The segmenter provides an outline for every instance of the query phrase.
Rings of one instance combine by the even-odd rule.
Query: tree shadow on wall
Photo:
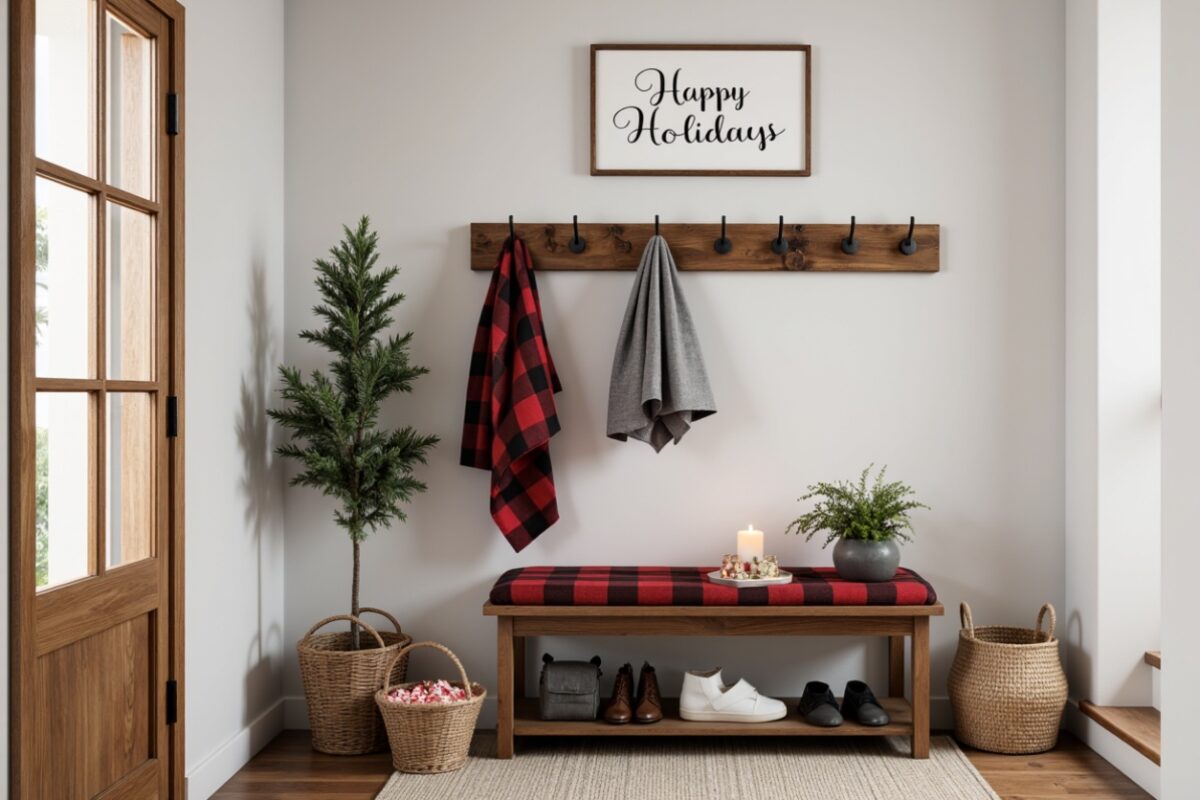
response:
[[[269,392],[274,380],[277,346],[272,336],[272,314],[268,305],[264,269],[257,259],[250,273],[250,297],[246,308],[251,330],[251,367],[241,378],[239,418],[236,425],[239,446],[242,451],[243,468],[238,488],[244,499],[244,529],[251,538],[255,552],[257,601],[255,607],[255,631],[248,648],[245,681],[245,723],[249,723],[266,709],[270,700],[279,696],[282,665],[273,663],[272,653],[276,651],[283,634],[277,620],[266,626],[263,606],[264,550],[272,544],[264,542],[264,534],[277,530],[282,523],[282,496],[280,471],[274,457],[270,423],[266,414]]]

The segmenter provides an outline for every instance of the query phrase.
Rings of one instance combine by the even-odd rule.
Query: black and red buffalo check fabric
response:
[[[566,567],[533,566],[510,570],[502,575],[491,590],[490,601],[498,605],[702,606],[761,605],[797,606],[931,605],[938,599],[934,587],[912,570],[900,569],[891,581],[875,583],[849,581],[839,578],[833,568],[785,567],[793,576],[791,583],[761,587],[737,588],[714,583],[706,577],[715,567],[629,567],[607,566]]]
[[[537,290],[528,249],[522,240],[507,239],[493,273],[481,315],[471,357],[460,463],[491,472],[490,509],[494,521],[514,550],[520,551],[559,519],[549,449],[549,438],[560,430],[553,394],[562,390],[547,344]]]

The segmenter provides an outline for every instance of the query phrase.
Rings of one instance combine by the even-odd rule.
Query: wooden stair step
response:
[[[1160,651],[1147,651],[1144,656],[1145,663],[1156,669],[1161,669],[1162,658]]]
[[[1144,707],[1098,706],[1084,699],[1079,706],[1081,712],[1092,719],[1156,764],[1161,765],[1160,724],[1160,711],[1152,707]]]

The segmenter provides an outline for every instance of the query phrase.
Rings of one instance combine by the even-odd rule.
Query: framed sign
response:
[[[811,51],[809,45],[716,45],[592,44],[591,49],[591,175],[809,176],[811,172]]]

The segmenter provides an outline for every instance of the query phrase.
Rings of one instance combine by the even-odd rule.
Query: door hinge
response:
[[[168,680],[166,684],[166,720],[167,724],[175,724],[178,720],[178,693],[177,682],[174,680]]]
[[[167,397],[166,416],[166,435],[170,438],[178,437],[178,397],[173,395]]]
[[[166,98],[167,102],[166,114],[167,120],[167,135],[177,135],[179,132],[179,96],[175,93],[168,93]]]

